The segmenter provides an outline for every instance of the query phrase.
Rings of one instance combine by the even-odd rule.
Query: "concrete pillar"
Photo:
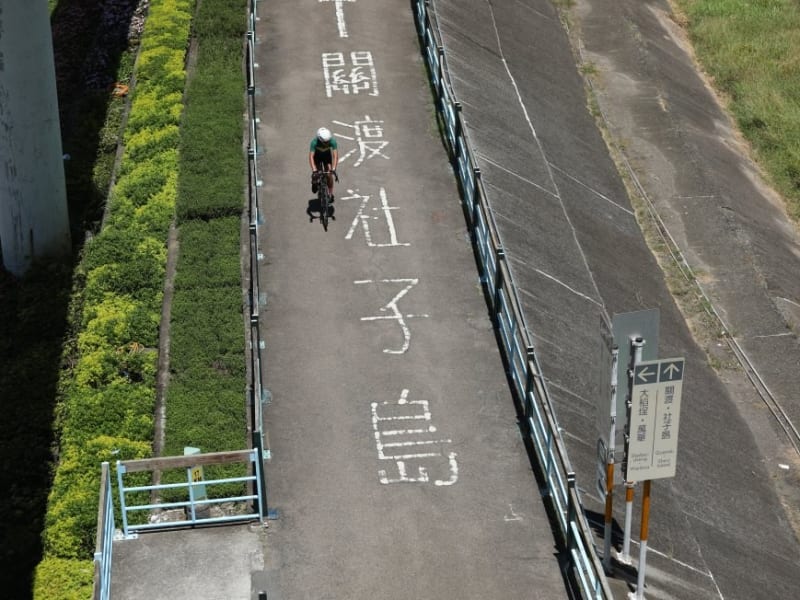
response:
[[[0,0],[0,240],[4,265],[8,271],[19,276],[26,272],[35,258],[60,257],[68,255],[71,248],[52,41],[47,0]]]

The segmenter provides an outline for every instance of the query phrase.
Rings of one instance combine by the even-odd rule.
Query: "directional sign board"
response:
[[[195,484],[190,489],[190,495],[194,501],[207,499],[207,493],[205,484],[203,483],[204,479],[203,467],[200,465],[187,468],[187,476],[189,481]],[[186,446],[188,447],[184,447],[184,455],[191,455],[200,454],[201,450],[198,448]]]
[[[598,430],[602,439],[606,440],[608,448],[614,450],[617,463],[623,455],[624,447],[623,429],[626,423],[626,404],[629,390],[628,379],[631,351],[631,340],[638,338],[644,339],[641,360],[654,360],[658,358],[659,327],[660,313],[658,309],[650,309],[635,312],[614,314],[608,331],[608,324],[601,322],[601,355],[600,359],[602,380],[600,382],[601,400],[599,404],[598,422]],[[611,419],[607,402],[603,401],[610,392],[611,382],[617,386],[616,405],[615,409],[616,437],[613,445],[607,441],[611,425]],[[617,346],[619,354],[616,381],[610,382],[611,346]]]
[[[626,480],[634,482],[675,476],[677,452],[678,430],[684,368],[684,358],[673,358],[638,363],[634,368],[629,419],[629,426],[626,444]]]

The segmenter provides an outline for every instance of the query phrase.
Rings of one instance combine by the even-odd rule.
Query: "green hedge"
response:
[[[37,569],[34,598],[87,598],[94,572],[82,558],[93,555],[101,462],[148,457],[152,452],[157,344],[166,262],[166,242],[176,199],[178,134],[185,80],[184,62],[194,1],[190,0],[152,0],[139,52],[130,116],[124,139],[126,144],[116,184],[108,203],[108,217],[101,232],[87,244],[76,278],[79,295],[75,302],[77,360],[61,382],[64,395],[60,407],[60,454],[48,503],[44,536],[45,557]]]
[[[152,0],[135,71],[136,82],[124,137],[125,148],[102,231],[87,246],[76,277],[78,293],[73,310],[78,332],[74,343],[77,359],[61,383],[65,394],[60,407],[60,457],[49,499],[44,536],[45,557],[36,570],[35,599],[88,597],[93,570],[85,559],[94,549],[101,462],[147,457],[151,454],[159,325],[166,263],[166,242],[173,215],[178,214],[180,249],[171,319],[171,377],[166,400],[166,454],[181,454],[184,446],[199,446],[204,451],[245,448],[245,361],[243,299],[241,285],[240,238],[245,166],[242,150],[244,91],[242,60],[246,0],[222,0],[200,3],[193,24],[199,47],[194,75],[184,94],[184,64],[194,0]],[[208,477],[243,475],[244,465],[208,470]],[[184,475],[167,472],[165,480]]]
[[[82,445],[71,445],[61,453],[46,517],[46,557],[71,558],[84,558],[93,554],[96,538],[96,527],[99,499],[99,466],[104,461],[126,460],[144,458],[152,454],[150,441],[135,441],[125,438],[99,435],[88,440]],[[45,595],[44,599],[59,597],[54,595]]]
[[[241,225],[240,218],[236,216],[205,221],[199,220],[182,223],[179,231],[181,248],[180,265],[175,280],[175,286],[178,290],[202,287],[241,287],[241,240],[240,231]]]
[[[172,317],[174,326],[171,337],[171,365],[172,379],[180,381],[192,378],[217,375],[221,377],[236,376],[243,379],[245,370],[242,301],[241,292],[237,297],[228,289],[200,288],[185,290],[175,295],[172,307]],[[204,419],[200,414],[195,418]]]
[[[194,26],[199,39],[197,67],[187,88],[186,107],[182,124],[180,181],[177,214],[179,221],[241,215],[244,179],[244,161],[242,150],[245,79],[243,73],[243,44],[246,21],[246,0],[219,0],[213,3],[200,4]]]
[[[170,359],[171,381],[167,391],[165,435],[165,453],[180,454],[184,446],[200,447],[202,451],[219,451],[247,447],[245,394],[246,376],[241,256],[241,216],[244,204],[245,161],[242,149],[245,81],[242,68],[246,13],[246,0],[221,0],[214,3],[200,3],[194,25],[198,51],[196,67],[187,86],[182,127],[177,205],[178,231],[180,250],[172,302]],[[239,476],[245,472],[242,464],[212,470],[218,476]],[[209,489],[211,495],[219,495],[229,490]]]
[[[34,585],[33,596],[37,598],[57,598],[61,600],[86,600],[92,597],[92,582],[94,571],[94,564],[92,560],[84,559],[67,559],[51,557],[46,557],[38,566]]]

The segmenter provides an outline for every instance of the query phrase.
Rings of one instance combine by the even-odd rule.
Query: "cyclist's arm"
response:
[[[309,164],[312,171],[316,171],[317,169],[314,160],[314,153],[313,151],[309,153]]]
[[[332,147],[331,151],[332,159],[332,163],[331,167],[334,172],[337,168],[338,162],[338,150]]]

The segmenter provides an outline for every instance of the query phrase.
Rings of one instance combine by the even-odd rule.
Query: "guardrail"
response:
[[[263,422],[263,409],[270,399],[269,393],[264,387],[261,365],[264,346],[261,336],[259,320],[260,308],[265,302],[259,283],[259,261],[262,255],[259,245],[259,227],[262,222],[259,200],[259,188],[262,184],[258,171],[257,158],[260,154],[257,135],[258,121],[255,104],[256,87],[255,72],[257,65],[255,61],[256,23],[258,19],[256,11],[257,0],[250,0],[248,10],[245,59],[246,59],[248,128],[247,152],[248,158],[248,208],[249,230],[249,362],[248,366],[249,376],[247,395],[248,404],[252,407],[252,430],[261,440],[265,460],[271,456],[265,437]]]
[[[110,596],[113,540],[115,531],[114,511],[111,482],[111,476],[108,462],[102,462],[101,467],[101,483],[96,536],[96,547],[94,555],[94,576],[92,600],[109,600]]]
[[[211,524],[258,520],[265,522],[267,513],[261,451],[258,445],[253,449],[247,450],[121,461],[117,461],[116,466],[123,531],[126,538],[135,537],[137,531]],[[185,468],[188,472],[186,482],[125,487],[124,477],[127,473]],[[248,462],[252,464],[252,475],[212,480],[195,480],[190,470],[207,465],[227,464],[237,462]],[[137,511],[165,510],[171,508],[183,508],[189,518],[184,520],[151,522],[138,524],[129,524],[128,514]],[[127,501],[129,495],[144,492],[149,494],[171,489],[185,489],[189,499],[184,501],[148,503],[129,505]],[[199,489],[232,483],[246,484],[247,488],[256,490],[254,494],[208,498],[199,493]],[[256,508],[248,512],[218,516],[202,516],[202,508],[230,503],[250,504]]]
[[[575,477],[554,414],[549,396],[526,324],[496,225],[487,206],[487,195],[481,179],[481,173],[474,160],[467,134],[462,125],[460,104],[456,100],[448,77],[445,54],[435,17],[429,12],[429,0],[412,0],[419,36],[438,104],[437,108],[443,119],[443,129],[460,185],[483,283],[501,343],[514,393],[521,402],[528,431],[545,483],[542,493],[553,505],[560,545],[568,551],[567,573],[577,585],[584,598],[609,599],[613,597],[595,547],[593,536],[585,518],[576,486]]]

